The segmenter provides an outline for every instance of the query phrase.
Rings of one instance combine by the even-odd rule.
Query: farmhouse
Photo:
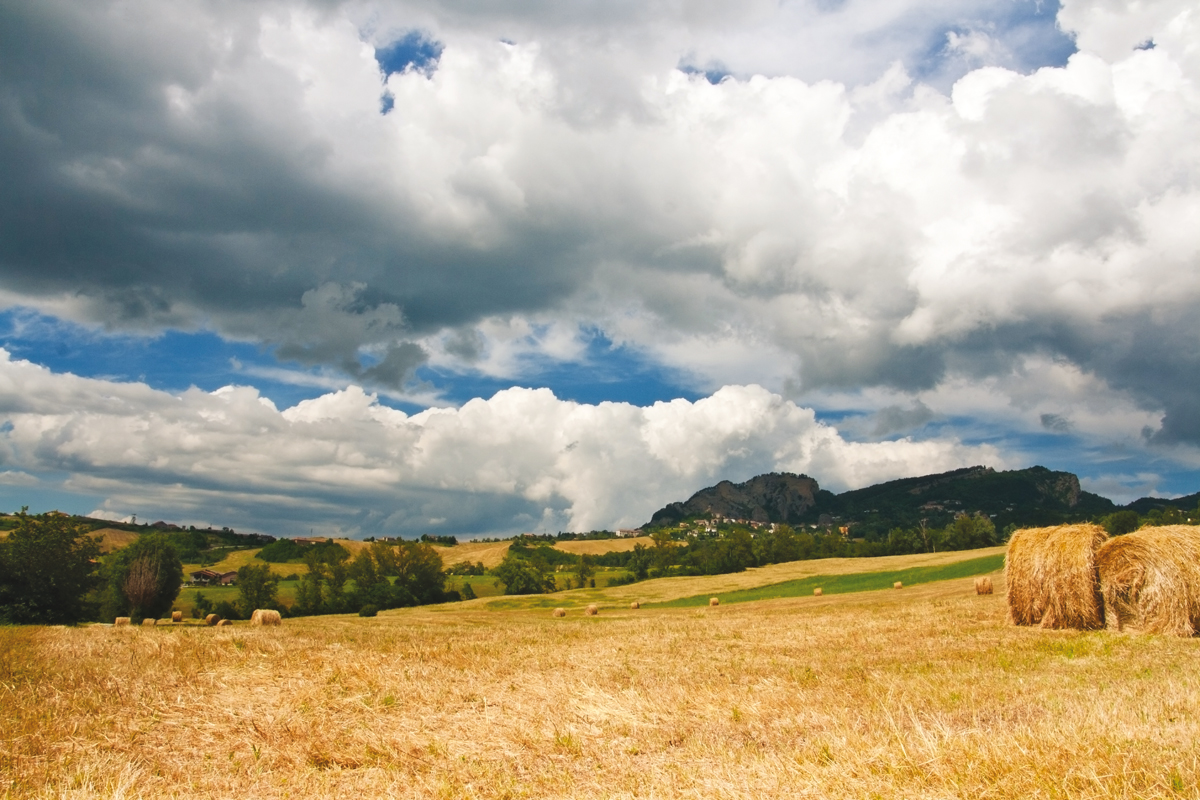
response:
[[[236,582],[237,572],[233,571],[221,573],[210,569],[202,569],[190,573],[190,577],[192,585],[230,585]]]

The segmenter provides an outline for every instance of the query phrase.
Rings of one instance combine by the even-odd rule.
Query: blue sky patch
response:
[[[423,31],[415,30],[407,33],[399,39],[385,46],[375,48],[375,58],[384,76],[401,73],[411,68],[430,76],[436,69],[437,65],[445,46]]]

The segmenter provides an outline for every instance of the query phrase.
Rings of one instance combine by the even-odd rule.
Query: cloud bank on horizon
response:
[[[833,489],[980,462],[1017,466],[1073,451],[1071,464],[1111,497],[1172,489],[1200,469],[1200,173],[1200,14],[1191,3],[1069,0],[1057,9],[995,0],[604,4],[368,2],[46,2],[0,7],[0,304],[9,309],[4,380],[14,382],[0,405],[0,484],[99,500],[115,514],[191,508],[197,521],[303,519],[344,530],[417,532],[431,525],[470,533],[531,527],[616,527],[718,479],[773,469],[806,469]],[[164,365],[60,364],[21,338],[30,314],[85,350],[92,337],[215,336],[221,349],[247,345],[266,355],[234,381],[309,387],[282,412],[257,389],[186,390],[208,378],[188,373],[183,349],[168,380]],[[547,375],[621,369],[631,357],[658,381],[646,403],[571,402]],[[554,391],[492,390],[520,383],[545,385]]]

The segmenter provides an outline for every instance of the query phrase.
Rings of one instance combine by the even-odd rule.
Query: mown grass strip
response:
[[[849,593],[891,589],[896,581],[900,581],[906,586],[980,575],[994,572],[1003,566],[1004,554],[997,554],[938,566],[915,567],[892,571],[813,576],[755,588],[724,593],[707,593],[668,601],[643,603],[643,607],[675,608],[708,606],[711,596],[718,596],[722,605],[733,603],[811,595],[814,588],[821,587],[824,595]]]

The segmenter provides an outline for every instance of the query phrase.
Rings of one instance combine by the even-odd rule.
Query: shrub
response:
[[[377,606],[369,604],[363,606],[358,613],[360,617],[373,617],[377,616],[379,610]]]

